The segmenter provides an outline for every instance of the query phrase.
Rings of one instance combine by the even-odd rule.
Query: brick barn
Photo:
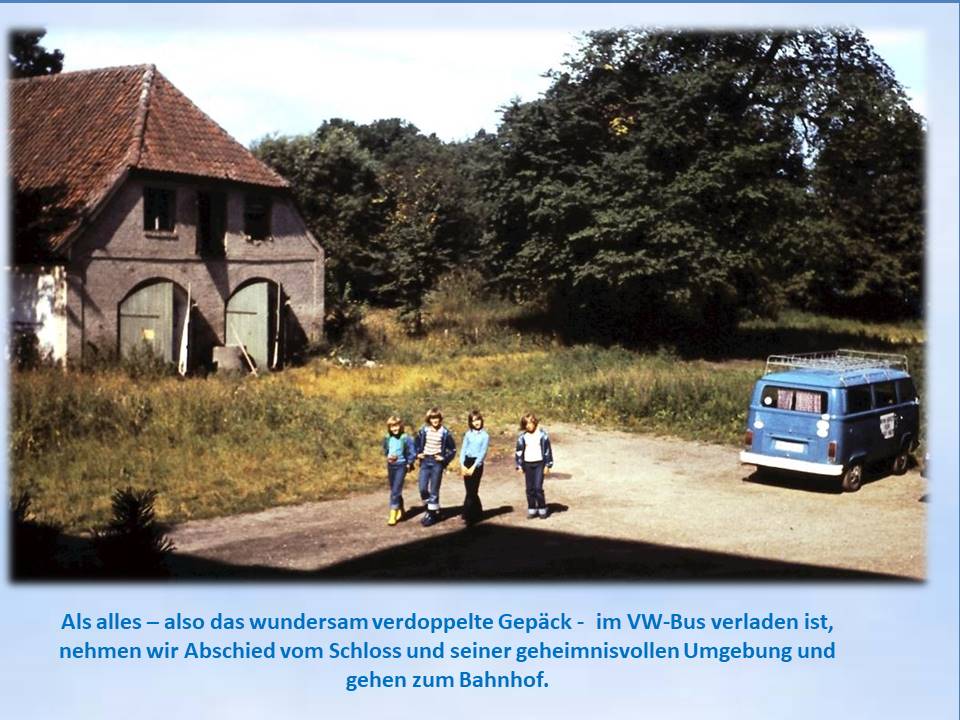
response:
[[[324,254],[297,210],[287,182],[256,158],[181,93],[151,65],[74,72],[10,81],[10,149],[15,211],[11,260],[11,315],[14,333],[35,336],[44,355],[71,365],[91,355],[125,353],[145,345],[164,358],[194,368],[210,366],[216,345],[242,345],[259,368],[276,368],[322,334]]]

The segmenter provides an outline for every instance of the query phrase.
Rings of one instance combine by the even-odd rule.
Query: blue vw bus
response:
[[[748,413],[741,464],[836,477],[844,491],[854,492],[862,486],[864,465],[886,462],[894,475],[906,472],[912,451],[916,449],[919,438],[919,399],[904,356],[841,349],[833,352],[769,356],[764,375],[755,385]]]

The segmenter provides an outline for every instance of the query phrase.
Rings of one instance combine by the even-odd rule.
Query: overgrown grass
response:
[[[129,486],[157,490],[156,512],[162,522],[256,510],[269,506],[329,498],[385,485],[378,445],[386,417],[397,412],[415,426],[428,406],[440,405],[458,438],[466,429],[466,414],[473,406],[484,410],[496,453],[509,452],[519,415],[530,409],[539,413],[546,427],[556,423],[579,423],[731,444],[740,442],[751,387],[763,368],[763,357],[719,362],[681,359],[669,352],[641,354],[620,348],[564,347],[548,336],[518,336],[511,323],[517,310],[505,304],[458,325],[455,313],[471,316],[448,297],[428,318],[429,335],[410,339],[387,313],[374,313],[368,320],[381,341],[376,366],[342,365],[337,358],[317,359],[308,365],[266,377],[187,379],[163,377],[133,379],[119,370],[65,375],[53,369],[13,374],[12,382],[12,493],[30,491],[37,516],[75,531],[103,523],[111,514],[110,498],[117,488]],[[890,350],[889,329],[859,325],[848,329],[875,339],[875,349]],[[923,398],[923,346],[912,342],[905,346]],[[817,322],[814,317],[788,315],[785,325]]]
[[[923,345],[926,337],[923,324],[920,320],[904,321],[896,324],[882,323],[866,323],[852,319],[823,316],[798,310],[789,309],[782,312],[776,320],[766,319],[751,320],[742,324],[742,330],[768,330],[772,331],[795,330],[804,331],[812,335],[829,333],[859,338],[864,342],[900,346]]]

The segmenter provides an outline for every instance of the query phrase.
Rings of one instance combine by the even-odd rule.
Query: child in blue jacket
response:
[[[456,444],[452,432],[442,425],[442,414],[439,408],[433,407],[426,413],[424,426],[418,432],[415,443],[416,457],[420,460],[419,489],[421,498],[427,506],[421,523],[424,527],[432,525],[440,520],[440,512],[439,495],[443,471],[456,455]]]
[[[413,440],[403,430],[403,421],[395,415],[387,419],[387,433],[382,442],[382,448],[387,461],[387,474],[390,491],[390,507],[387,524],[393,526],[402,520],[404,507],[402,492],[405,476],[408,470],[412,470],[416,457]]]
[[[553,465],[553,455],[549,438],[545,430],[539,427],[539,421],[535,414],[527,413],[520,420],[520,431],[516,446],[516,470],[524,474],[525,478],[528,510],[528,520],[537,517],[544,519],[549,515],[543,488],[544,476]]]
[[[480,520],[482,515],[482,504],[478,492],[484,469],[484,462],[489,446],[489,435],[484,428],[484,420],[482,414],[477,410],[473,410],[468,415],[468,429],[463,438],[460,454],[460,462],[465,490],[465,496],[461,516],[466,524],[470,525]]]

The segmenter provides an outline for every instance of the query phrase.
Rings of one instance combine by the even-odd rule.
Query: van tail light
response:
[[[753,441],[753,434],[752,430],[746,430],[744,437],[744,445],[747,447],[752,447]]]
[[[827,451],[827,455],[830,462],[836,462],[837,445],[836,441],[830,441],[828,445]]]

